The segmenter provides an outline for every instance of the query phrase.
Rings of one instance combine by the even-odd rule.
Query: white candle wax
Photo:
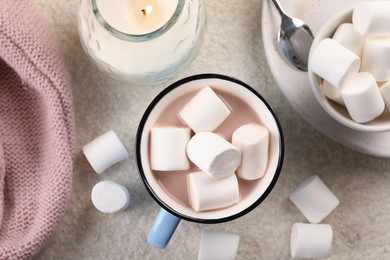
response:
[[[161,0],[158,8],[164,6],[163,16],[157,15],[149,21],[150,16],[137,18],[130,14],[130,7],[135,8],[129,1],[142,1],[140,0],[117,0],[113,2],[109,0],[81,0],[78,15],[78,22],[81,41],[85,50],[96,64],[104,71],[114,78],[142,85],[159,82],[172,78],[179,71],[193,60],[201,43],[205,21],[205,15],[202,0],[183,1],[179,0]],[[146,6],[140,9],[140,13],[144,8],[146,13]],[[148,18],[148,22],[145,22],[144,18]],[[116,29],[111,31],[110,27]]]
[[[167,23],[174,13],[178,4],[178,0],[118,0],[114,1],[110,0],[96,0],[97,7],[102,16],[109,25],[117,30],[127,34],[138,35],[150,33],[160,28]]]

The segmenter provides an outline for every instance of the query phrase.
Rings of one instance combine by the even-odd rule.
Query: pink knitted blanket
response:
[[[38,252],[55,229],[64,213],[70,194],[72,182],[72,157],[74,149],[74,121],[72,103],[68,77],[55,41],[35,1],[15,0],[2,0],[0,7],[0,259],[28,259]]]

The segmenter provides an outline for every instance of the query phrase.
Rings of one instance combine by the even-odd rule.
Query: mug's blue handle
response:
[[[148,243],[153,246],[160,249],[164,249],[169,242],[173,234],[181,219],[181,218],[175,216],[165,210],[165,209],[161,208],[148,235],[147,240]]]

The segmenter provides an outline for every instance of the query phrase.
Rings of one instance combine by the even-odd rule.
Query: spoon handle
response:
[[[282,8],[280,4],[277,0],[271,0],[273,4],[281,16],[283,17],[287,16],[283,9]]]

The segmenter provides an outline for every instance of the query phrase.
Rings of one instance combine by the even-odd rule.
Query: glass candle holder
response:
[[[78,12],[78,24],[81,43],[86,52],[100,69],[112,77],[132,84],[147,85],[166,81],[173,78],[187,65],[194,59],[202,42],[205,24],[205,12],[202,0],[81,0]]]

